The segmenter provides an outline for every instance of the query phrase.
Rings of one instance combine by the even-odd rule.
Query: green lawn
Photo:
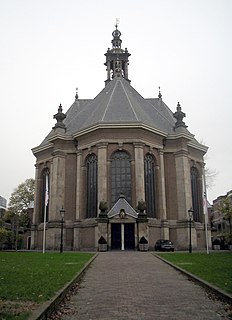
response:
[[[232,252],[222,252],[206,254],[207,253],[187,253],[177,252],[175,253],[158,253],[161,257],[186,270],[204,280],[222,289],[231,294],[232,294]]]
[[[8,320],[13,319],[23,320],[27,318],[29,310],[33,309],[43,302],[50,299],[60,289],[75,276],[78,272],[93,255],[92,253],[45,253],[45,254],[33,252],[0,252],[0,319]]]

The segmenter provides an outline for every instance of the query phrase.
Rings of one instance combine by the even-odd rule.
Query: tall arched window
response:
[[[45,222],[49,221],[49,199],[50,181],[50,173],[48,168],[47,168],[43,170],[42,175],[42,222],[46,221]]]
[[[190,173],[191,175],[191,184],[192,198],[193,212],[194,210],[193,217],[194,221],[200,221],[201,200],[200,192],[201,190],[200,188],[199,173],[196,167],[191,167]]]
[[[86,214],[87,218],[97,217],[97,157],[95,154],[91,154],[87,159],[86,161],[87,171],[87,210]]]
[[[117,151],[112,155],[111,160],[111,204],[114,205],[118,199],[121,193],[124,195],[126,200],[131,204],[131,166],[130,157],[128,153],[124,151]]]
[[[155,163],[153,155],[147,154],[144,159],[144,172],[145,178],[144,176],[145,188],[145,200],[147,209],[146,210],[149,218],[150,217],[154,217],[156,216],[155,207]]]

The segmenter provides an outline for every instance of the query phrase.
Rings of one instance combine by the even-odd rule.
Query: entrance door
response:
[[[135,243],[134,230],[135,224],[133,223],[128,223],[124,224],[124,236],[125,250],[134,250],[135,248]]]
[[[122,248],[122,237],[124,240],[124,246],[125,250],[134,250],[135,248],[135,224],[133,223],[126,223],[125,222],[123,230],[120,223],[112,223],[111,226],[111,249],[114,250],[121,250]],[[123,231],[124,235],[124,237],[122,234]]]
[[[114,250],[121,250],[121,224],[119,223],[112,223],[111,226],[111,249]]]

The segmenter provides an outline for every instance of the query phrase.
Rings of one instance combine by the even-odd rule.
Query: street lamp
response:
[[[61,221],[61,236],[60,249],[60,253],[64,252],[63,251],[63,227],[64,221],[65,209],[64,211],[63,206],[61,210],[60,209]]]
[[[191,228],[193,213],[194,212],[192,208],[191,207],[188,211],[189,219],[189,253],[192,253],[192,245],[191,232]]]

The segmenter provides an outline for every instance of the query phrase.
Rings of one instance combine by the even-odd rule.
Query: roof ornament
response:
[[[182,112],[181,109],[179,101],[177,104],[177,109],[176,107],[177,111],[174,113],[173,114],[174,118],[176,118],[175,128],[182,127],[187,128],[187,126],[186,126],[184,121],[183,123],[183,118],[186,116],[185,113]]]
[[[78,100],[78,96],[79,98],[78,93],[78,88],[76,88],[75,100]]]
[[[62,106],[61,103],[58,109],[58,113],[53,116],[53,118],[57,120],[57,122],[53,128],[54,129],[58,128],[62,128],[64,129],[66,128],[64,122],[63,124],[63,120],[67,117],[66,116],[62,111]]]
[[[119,23],[119,18],[116,18],[116,21],[115,26],[117,30]]]
[[[160,99],[162,99],[162,95],[160,90],[160,86],[157,88],[159,88],[159,92],[158,97]]]

